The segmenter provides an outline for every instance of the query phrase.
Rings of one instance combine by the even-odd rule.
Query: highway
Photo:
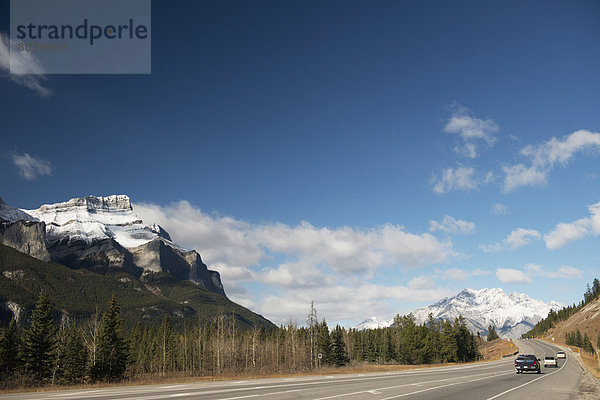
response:
[[[267,400],[304,399],[319,400],[340,399],[347,400],[436,399],[478,400],[545,399],[556,400],[577,398],[582,369],[573,359],[577,356],[568,350],[566,359],[559,359],[559,368],[542,368],[542,374],[516,374],[514,370],[514,357],[483,363],[395,372],[285,378],[258,379],[243,381],[229,381],[118,387],[4,395],[0,399],[22,400],[29,399],[51,399],[122,400],[197,399],[222,400],[263,399]],[[539,340],[519,340],[515,342],[522,353],[534,354],[542,360],[547,355],[555,355],[560,348]]]

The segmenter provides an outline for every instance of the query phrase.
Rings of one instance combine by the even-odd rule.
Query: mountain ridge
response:
[[[28,276],[46,276],[46,286],[52,288],[51,279],[36,269],[50,268],[79,284],[72,291],[86,292],[86,284],[77,276],[50,265],[60,265],[75,271],[87,270],[94,274],[105,276],[108,280],[103,281],[93,275],[88,276],[95,282],[107,282],[108,286],[121,285],[110,280],[122,279],[126,282],[133,282],[139,298],[128,301],[132,307],[139,301],[154,304],[147,298],[158,297],[166,302],[162,306],[138,307],[138,312],[145,318],[150,318],[161,310],[173,313],[173,317],[195,314],[215,316],[228,310],[237,315],[242,323],[256,324],[272,327],[271,322],[231,301],[227,297],[218,271],[209,270],[197,250],[186,250],[172,241],[169,233],[157,224],[146,224],[135,214],[129,197],[125,195],[87,196],[53,204],[45,204],[36,209],[28,210],[14,208],[0,200],[0,243],[41,262],[24,261],[13,254],[8,257],[33,267],[29,269]],[[3,276],[0,294],[0,308],[17,316],[19,309],[27,309],[30,301],[20,287],[24,283],[15,278],[24,276],[23,271],[14,269],[12,265],[0,265]],[[181,310],[177,302],[194,305],[194,312],[185,307]],[[37,297],[34,288],[29,288],[29,296]],[[135,297],[136,293],[125,291],[126,295]],[[75,295],[66,292],[65,296]]]
[[[488,326],[492,325],[500,336],[505,338],[512,337],[518,338],[532,327],[540,320],[546,317],[551,309],[557,310],[561,308],[561,305],[553,301],[546,303],[540,300],[535,300],[524,294],[515,292],[507,294],[500,288],[485,288],[477,290],[466,288],[453,297],[448,297],[428,306],[416,309],[413,314],[417,323],[424,323],[429,319],[429,315],[432,314],[433,319],[442,319],[452,321],[459,316],[463,317],[468,328],[475,333],[479,332],[486,337],[488,333]]]
[[[540,300],[533,299],[525,294],[514,292],[507,294],[500,288],[485,288],[477,290],[465,288],[454,296],[447,297],[430,305],[416,309],[412,313],[416,323],[421,324],[428,323],[430,314],[434,320],[446,320],[452,322],[461,315],[466,325],[471,332],[487,336],[489,324],[493,326],[501,337],[519,337],[533,327],[537,322],[546,317],[551,309],[556,310],[560,309],[561,305],[555,302],[546,303]],[[375,329],[383,327],[393,326],[393,321],[382,321],[374,317],[355,325],[355,329]]]

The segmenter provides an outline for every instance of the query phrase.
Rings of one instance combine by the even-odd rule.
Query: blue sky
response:
[[[87,195],[129,194],[145,223],[161,223],[178,243],[198,250],[209,265],[221,272],[229,296],[280,324],[291,317],[304,324],[310,301],[314,299],[320,316],[349,326],[373,315],[388,318],[467,288],[499,287],[566,304],[581,300],[585,285],[598,275],[600,220],[599,162],[600,158],[600,78],[600,4],[591,1],[491,2],[242,1],[184,2],[152,1],[152,75],[78,75],[10,76],[6,70],[6,52],[0,54],[0,131],[1,195],[9,205],[27,208]],[[8,1],[1,1],[0,32],[9,32]]]

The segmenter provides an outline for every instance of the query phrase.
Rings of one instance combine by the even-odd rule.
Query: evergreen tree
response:
[[[346,345],[344,341],[344,336],[342,328],[338,324],[332,333],[332,362],[337,366],[341,366],[346,365],[349,361],[347,353]]]
[[[600,295],[600,280],[597,278],[596,277],[593,281],[592,288],[592,293],[594,298],[598,298]]]
[[[487,339],[488,341],[492,341],[498,339],[499,337],[499,336],[496,331],[494,326],[490,324],[488,328],[488,335]]]
[[[322,322],[319,326],[317,338],[317,346],[318,352],[322,354],[321,364],[331,364],[331,355],[332,345],[328,327],[324,318]]]
[[[442,331],[440,342],[440,349],[441,357],[440,357],[443,362],[458,362],[457,350],[458,351],[456,339],[456,334],[453,328],[451,323],[448,321],[444,321]]]
[[[581,335],[581,333],[579,329],[577,329],[575,333],[574,344],[574,346],[578,347],[582,347],[583,343],[583,339]]]
[[[21,342],[14,317],[7,328],[3,332],[0,338],[0,378],[5,379],[10,377],[13,375],[20,364],[19,349],[21,345]]]
[[[88,357],[87,350],[84,344],[82,335],[80,330],[77,326],[72,327],[66,342],[64,353],[63,370],[63,380],[68,383],[83,383],[86,374]]]
[[[386,328],[383,333],[382,358],[384,362],[388,362],[396,358],[396,356],[391,333],[391,329]]]
[[[99,330],[98,346],[96,362],[92,367],[91,375],[94,380],[100,380],[117,381],[123,378],[125,373],[128,360],[128,346],[122,332],[122,321],[120,318],[120,307],[114,295],[109,302],[107,310],[103,315]]]
[[[587,352],[591,354],[594,354],[594,349],[590,339],[587,334],[586,332],[582,340],[582,348]]]
[[[48,379],[52,375],[54,359],[53,354],[56,348],[56,334],[57,328],[52,319],[52,309],[46,292],[42,290],[32,315],[32,319],[30,329],[25,333],[24,342],[24,351],[25,371],[37,382],[42,382]]]

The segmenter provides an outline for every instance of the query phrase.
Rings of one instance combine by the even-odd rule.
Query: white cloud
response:
[[[539,265],[535,264],[527,264],[524,269],[532,276],[539,276],[548,278],[553,279],[581,279],[583,276],[583,271],[579,269],[569,266],[561,266],[558,270],[554,271],[547,271]]]
[[[433,232],[438,231],[442,231],[447,233],[470,234],[475,233],[475,223],[463,220],[458,220],[448,215],[445,215],[441,223],[433,220],[430,221],[430,231]]]
[[[443,274],[443,278],[458,281],[465,281],[469,278],[471,274],[470,275],[467,271],[457,268],[451,268],[449,269],[444,271]]]
[[[595,133],[585,130],[579,130],[560,138],[553,138],[539,145],[529,145],[520,150],[520,154],[528,158],[530,162],[528,166],[521,163],[515,165],[502,167],[505,173],[505,178],[503,190],[509,192],[521,186],[533,186],[546,184],[549,173],[554,166],[558,164],[564,167],[570,162],[577,153],[594,151],[597,152],[600,150],[600,133]]]
[[[504,241],[507,246],[514,249],[520,247],[531,244],[533,240],[538,240],[542,237],[538,231],[532,229],[528,229],[518,228],[518,229],[510,233]]]
[[[441,176],[434,176],[431,181],[433,191],[438,194],[443,194],[455,190],[467,191],[478,190],[478,183],[474,175],[475,171],[473,167],[466,167],[460,166],[454,169],[448,168],[443,170]]]
[[[8,36],[0,33],[0,75],[9,78],[14,82],[30,89],[37,93],[41,97],[48,97],[52,95],[52,91],[42,86],[41,81],[46,79],[43,69],[32,52],[27,51],[15,52],[11,56],[10,49],[10,40]],[[11,57],[13,67],[11,73]]]
[[[492,213],[495,215],[507,215],[509,212],[508,207],[502,203],[495,203],[492,207]]]
[[[587,207],[590,214],[590,216],[576,220],[570,223],[558,223],[556,227],[549,233],[544,235],[543,238],[548,249],[553,250],[560,248],[571,242],[585,237],[589,235],[600,235],[600,202]]]
[[[493,146],[497,139],[492,135],[499,130],[498,125],[491,119],[484,120],[476,118],[470,115],[470,111],[465,107],[454,105],[454,109],[451,117],[444,129],[445,132],[457,134],[462,138],[462,144],[455,147],[455,151],[461,156],[472,159],[478,157],[479,143],[483,141],[489,146]]]
[[[451,242],[443,243],[426,233],[420,235],[407,232],[402,226],[388,224],[367,230],[348,227],[330,228],[318,228],[307,222],[294,226],[279,223],[261,224],[252,224],[229,217],[210,216],[186,201],[180,201],[163,207],[153,204],[135,204],[135,212],[147,223],[157,223],[165,228],[176,242],[187,248],[197,249],[208,264],[229,270],[230,275],[246,275],[245,269],[259,266],[262,261],[276,254],[286,257],[285,263],[296,262],[328,266],[337,272],[351,274],[368,272],[385,265],[399,265],[408,269],[443,262],[453,253]]]
[[[496,276],[501,282],[510,284],[519,283],[525,284],[532,283],[532,279],[522,271],[513,269],[505,268],[499,268],[496,272]]]
[[[337,284],[337,280],[332,274],[328,275],[320,270],[314,265],[308,262],[300,262],[298,263],[285,263],[280,265],[276,268],[272,268],[266,269],[255,275],[256,280],[266,284],[273,285],[278,287],[293,288],[329,287]]]
[[[585,237],[588,233],[588,219],[581,219],[571,223],[560,223],[549,233],[544,235],[544,240],[548,249],[553,250],[560,248],[572,241]]]
[[[490,245],[480,245],[479,248],[486,252],[494,252],[506,249],[515,249],[527,245],[531,244],[534,240],[538,240],[541,238],[541,234],[536,230],[530,229],[518,228],[510,233],[502,242]]]
[[[436,270],[436,274],[439,274],[443,280],[450,280],[462,282],[466,281],[469,277],[483,276],[490,275],[491,271],[487,270],[477,269],[470,271],[458,268],[450,268],[446,270]]]
[[[546,169],[540,169],[540,166],[535,165],[527,167],[523,164],[517,164],[515,165],[502,167],[505,174],[505,179],[503,189],[504,192],[509,192],[521,186],[539,186],[543,185],[547,182],[548,170]]]
[[[18,169],[21,176],[27,180],[33,180],[40,176],[51,175],[52,171],[51,163],[34,155],[29,155],[27,152],[22,154],[13,154],[13,163]]]
[[[408,283],[408,288],[415,290],[430,289],[435,287],[435,282],[431,277],[423,275],[421,275],[411,279]]]
[[[385,266],[411,268],[440,263],[454,255],[451,242],[442,243],[429,233],[417,234],[408,232],[401,226],[388,224],[368,229],[348,227],[316,227],[305,221],[295,226],[279,223],[254,224],[233,218],[207,214],[184,200],[165,206],[150,204],[134,204],[134,210],[145,223],[157,223],[167,230],[175,242],[187,248],[198,250],[206,264],[220,272],[228,295],[231,299],[260,313],[278,323],[285,323],[291,316],[304,324],[310,301],[315,300],[320,314],[331,320],[347,320],[367,315],[394,314],[399,311],[390,307],[390,300],[421,301],[435,300],[450,295],[447,290],[438,288],[431,277],[416,277],[404,286],[382,286],[364,282],[378,269]],[[246,281],[261,286],[261,294],[246,292],[243,286]]]

